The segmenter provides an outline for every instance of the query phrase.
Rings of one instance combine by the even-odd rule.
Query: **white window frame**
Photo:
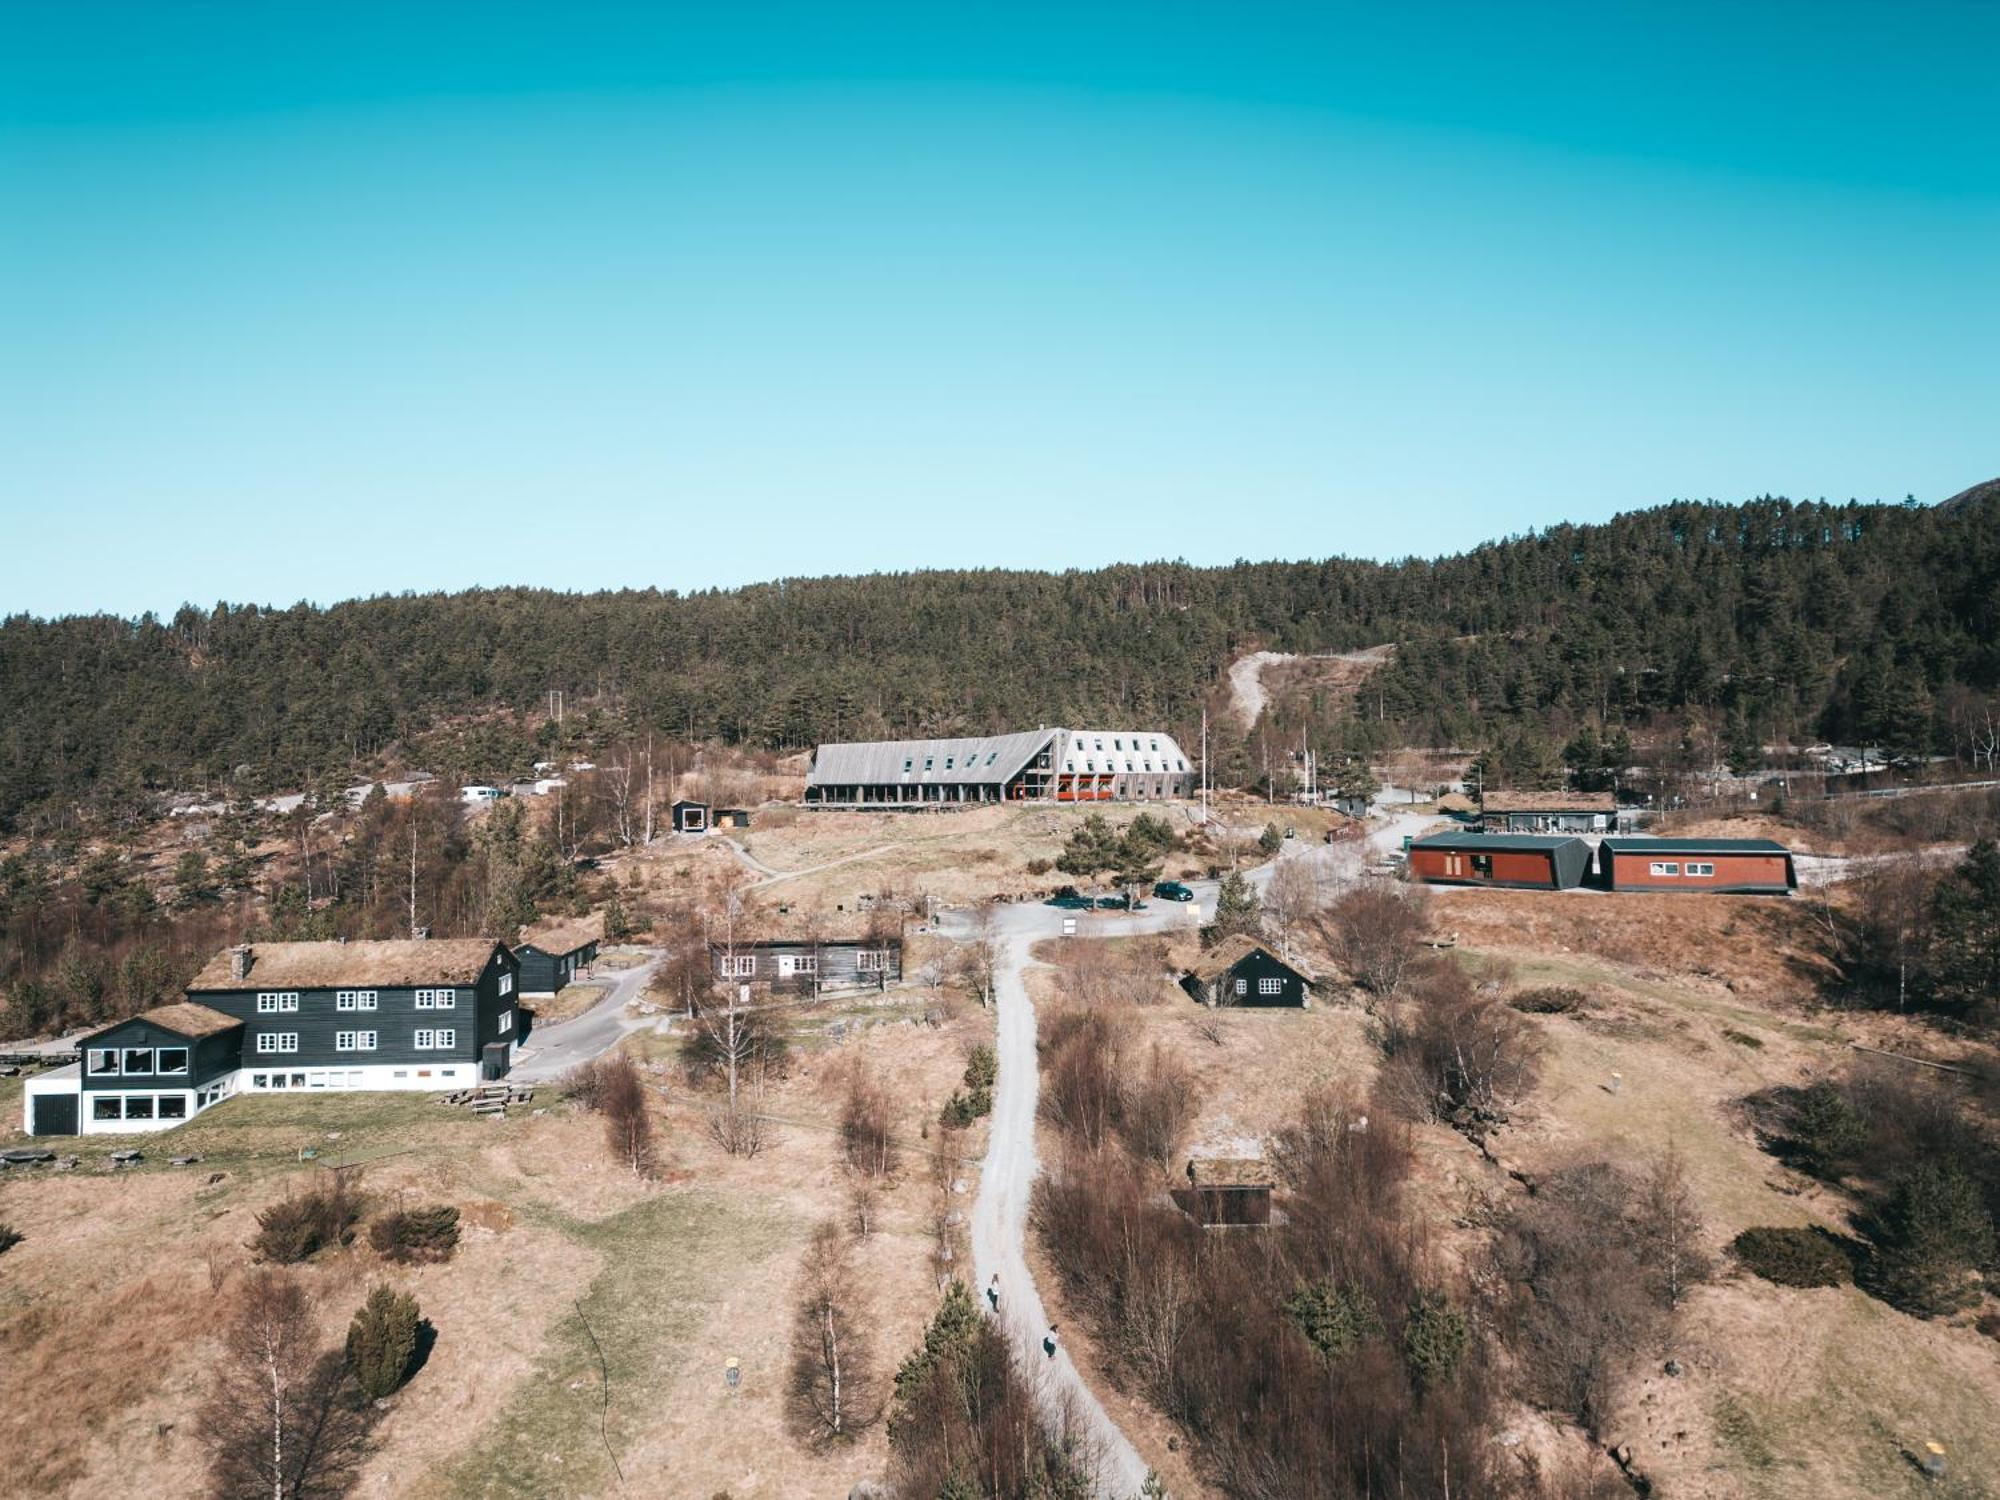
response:
[[[1247,995],[1249,991],[1248,978],[1236,977],[1233,983],[1234,993],[1238,995]]]
[[[124,1119],[124,1096],[117,1094],[94,1094],[92,1098],[92,1109],[90,1118],[94,1121],[119,1120]]]
[[[336,1009],[341,1012],[374,1011],[378,1009],[378,991],[372,990],[336,990]]]
[[[86,1076],[107,1077],[123,1076],[121,1064],[123,1048],[90,1048],[86,1057]],[[102,1064],[108,1059],[112,1066],[107,1067]]]
[[[155,1067],[154,1049],[149,1047],[125,1047],[120,1049],[120,1061],[122,1073],[127,1076],[140,1075],[151,1077],[154,1073]],[[145,1059],[142,1066],[134,1067],[131,1060],[141,1056]]]
[[[155,1118],[163,1120],[170,1119],[184,1122],[189,1117],[190,1113],[185,1095],[178,1092],[167,1092],[155,1096]],[[170,1102],[179,1105],[179,1113],[169,1114],[166,1109]]]
[[[756,970],[756,955],[725,955],[723,957],[723,978],[754,978]]]
[[[1658,878],[1675,877],[1680,876],[1680,864],[1675,861],[1651,861],[1649,867],[1649,876]]]
[[[256,1004],[258,1014],[271,1014],[296,1013],[299,1009],[300,992],[292,991],[284,992],[258,992]]]
[[[163,1047],[154,1049],[154,1076],[169,1077],[185,1076],[190,1071],[192,1049],[187,1047]],[[183,1064],[177,1068],[168,1068],[162,1059],[162,1054],[177,1051],[183,1054]]]
[[[497,1024],[497,1031],[503,1035],[513,1032],[514,1012],[511,1007],[500,1012]]]
[[[379,1034],[373,1030],[351,1030],[336,1032],[335,1043],[335,1050],[342,1052],[371,1052],[377,1049]]]
[[[257,1055],[295,1055],[299,1049],[299,1034],[295,1032],[280,1032],[267,1031],[258,1033],[256,1051]]]
[[[455,1028],[418,1028],[413,1035],[413,1046],[414,1050],[433,1051],[449,1050],[455,1047]]]
[[[1258,982],[1258,994],[1263,995],[1283,995],[1284,983],[1282,976],[1260,976]]]
[[[790,977],[796,975],[818,975],[818,955],[799,954],[801,955],[781,954],[779,958],[779,977]]]
[[[1690,877],[1713,877],[1715,873],[1715,865],[1711,862],[1697,862],[1689,861],[1684,866],[1684,873]]]
[[[885,973],[888,968],[888,954],[886,950],[864,950],[857,951],[856,960],[857,972],[866,973]]]
[[[415,991],[414,1008],[420,1010],[447,1010],[456,1009],[456,989],[437,988],[435,989],[419,989]]]
[[[498,986],[498,995],[505,996],[511,994],[514,989],[515,975],[510,971],[503,971],[499,977]]]

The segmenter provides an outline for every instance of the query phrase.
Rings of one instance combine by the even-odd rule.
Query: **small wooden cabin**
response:
[[[1223,940],[1190,964],[1181,985],[1196,1001],[1209,1006],[1257,1006],[1306,1008],[1315,978],[1305,970],[1282,959],[1258,939],[1240,933]]]
[[[512,949],[519,966],[519,989],[524,997],[549,998],[588,970],[598,956],[602,934],[602,918],[596,915],[585,919],[541,922],[522,929],[520,942]]]
[[[712,826],[716,828],[748,828],[750,824],[750,812],[745,808],[715,808],[712,817]]]
[[[675,832],[707,832],[711,826],[711,806],[707,803],[690,800],[680,800],[673,803],[671,809],[671,821]]]
[[[1451,831],[1428,835],[1413,842],[1408,851],[1409,877],[1427,883],[1563,890],[1580,886],[1590,874],[1591,849],[1583,839],[1552,835],[1495,834]]]
[[[1268,1225],[1272,1217],[1272,1194],[1275,1178],[1269,1163],[1259,1158],[1190,1157],[1187,1167],[1188,1189],[1173,1194],[1178,1205],[1204,1226]]]
[[[1614,891],[1645,890],[1788,895],[1798,885],[1793,857],[1786,847],[1772,840],[1700,838],[1641,837],[1604,839],[1599,849],[1602,880]]]

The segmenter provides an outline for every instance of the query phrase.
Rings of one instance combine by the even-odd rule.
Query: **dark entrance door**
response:
[[[488,1082],[505,1078],[509,1067],[507,1043],[493,1043],[486,1046],[482,1065],[482,1078]]]
[[[33,1128],[30,1133],[36,1135],[78,1135],[79,1113],[79,1096],[75,1093],[33,1095]]]

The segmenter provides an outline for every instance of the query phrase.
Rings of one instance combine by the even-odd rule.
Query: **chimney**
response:
[[[252,951],[249,945],[243,944],[230,948],[230,971],[232,979],[242,981],[249,977],[252,959]]]

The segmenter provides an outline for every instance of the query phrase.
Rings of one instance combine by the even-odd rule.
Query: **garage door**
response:
[[[29,1132],[33,1135],[78,1135],[79,1099],[77,1093],[50,1093],[31,1096],[33,1117]]]

